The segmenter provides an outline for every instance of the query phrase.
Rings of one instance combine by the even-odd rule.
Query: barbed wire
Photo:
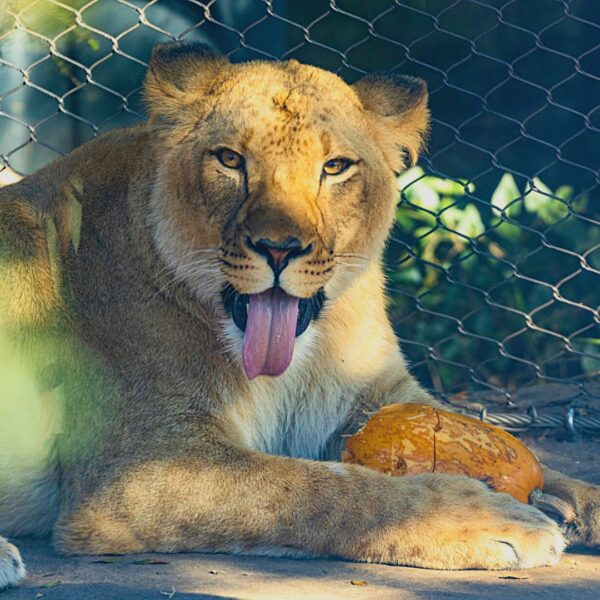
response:
[[[232,60],[296,58],[335,71],[351,82],[372,71],[402,71],[427,79],[434,118],[430,150],[418,168],[402,176],[398,218],[386,256],[391,316],[400,341],[419,379],[446,400],[508,428],[563,427],[575,432],[599,430],[600,396],[588,384],[600,379],[600,319],[598,295],[600,268],[600,176],[599,172],[600,12],[594,4],[576,0],[539,0],[535,3],[499,0],[373,0],[317,0],[305,3],[277,0],[7,0],[0,10],[0,181],[10,182],[106,130],[144,119],[139,90],[152,45],[169,40],[198,40],[213,45]],[[546,397],[553,384],[571,389],[568,402]],[[492,403],[489,412],[474,408],[484,396]],[[538,397],[522,395],[542,383]]]

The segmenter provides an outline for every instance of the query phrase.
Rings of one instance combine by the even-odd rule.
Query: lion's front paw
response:
[[[0,591],[10,586],[17,585],[25,576],[25,568],[20,554],[17,548],[0,536]]]
[[[573,509],[575,517],[565,524],[565,534],[569,543],[573,545],[583,545],[593,547],[600,547],[600,487],[580,480],[575,479],[556,471],[546,468],[544,473],[545,479],[544,492],[556,496],[567,503]]]
[[[428,500],[422,507],[420,518],[404,531],[406,542],[406,564],[425,567],[445,569],[487,569],[491,570],[522,569],[558,564],[565,545],[564,537],[556,523],[535,508],[517,501],[507,494],[492,492],[479,482],[462,477],[438,476],[436,481],[429,480],[427,486],[432,493]]]
[[[473,544],[473,566],[477,568],[496,569],[524,569],[543,566],[550,566],[558,563],[566,544],[565,540],[558,526],[550,519],[537,509],[517,501],[505,494],[489,492],[479,515],[473,514],[469,521],[469,530],[466,536],[466,541]]]
[[[574,505],[576,516],[575,522],[566,526],[566,535],[570,544],[600,548],[600,487],[592,484],[585,484],[587,485],[578,486],[574,493],[572,500]]]

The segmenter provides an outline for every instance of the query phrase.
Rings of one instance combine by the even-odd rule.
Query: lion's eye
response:
[[[221,148],[216,151],[215,155],[221,164],[226,167],[232,169],[241,169],[244,164],[244,158],[237,152],[228,148]]]
[[[328,160],[323,166],[323,174],[331,176],[340,174],[346,171],[353,163],[355,162],[347,158],[340,157]]]

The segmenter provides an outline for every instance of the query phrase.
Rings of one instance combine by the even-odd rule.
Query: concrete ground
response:
[[[566,554],[558,567],[516,572],[483,572],[479,571],[445,572],[411,568],[360,564],[334,560],[296,560],[202,554],[144,555],[121,557],[87,557],[63,558],[56,555],[47,541],[21,540],[19,544],[30,574],[22,587],[2,593],[1,600],[149,600],[162,598],[208,600],[292,600],[299,599],[322,600],[366,600],[452,598],[529,599],[543,596],[550,600],[600,600],[600,552],[573,549]],[[570,474],[600,484],[600,441],[559,442],[552,439],[531,439],[525,440],[543,462]]]

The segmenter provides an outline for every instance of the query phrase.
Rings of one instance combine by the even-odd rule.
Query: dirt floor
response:
[[[549,599],[600,600],[600,552],[573,549],[566,554],[558,567],[518,572],[445,572],[328,560],[295,560],[201,554],[145,555],[122,557],[89,557],[63,558],[56,555],[47,541],[20,540],[19,544],[28,567],[29,576],[21,588],[8,591],[0,596],[2,600],[42,599],[87,600],[149,600],[154,598],[193,599],[293,600],[298,599],[322,600],[459,598],[517,600],[543,597]],[[554,439],[528,438],[527,442],[542,461],[569,474],[600,484],[600,440],[561,442]]]

